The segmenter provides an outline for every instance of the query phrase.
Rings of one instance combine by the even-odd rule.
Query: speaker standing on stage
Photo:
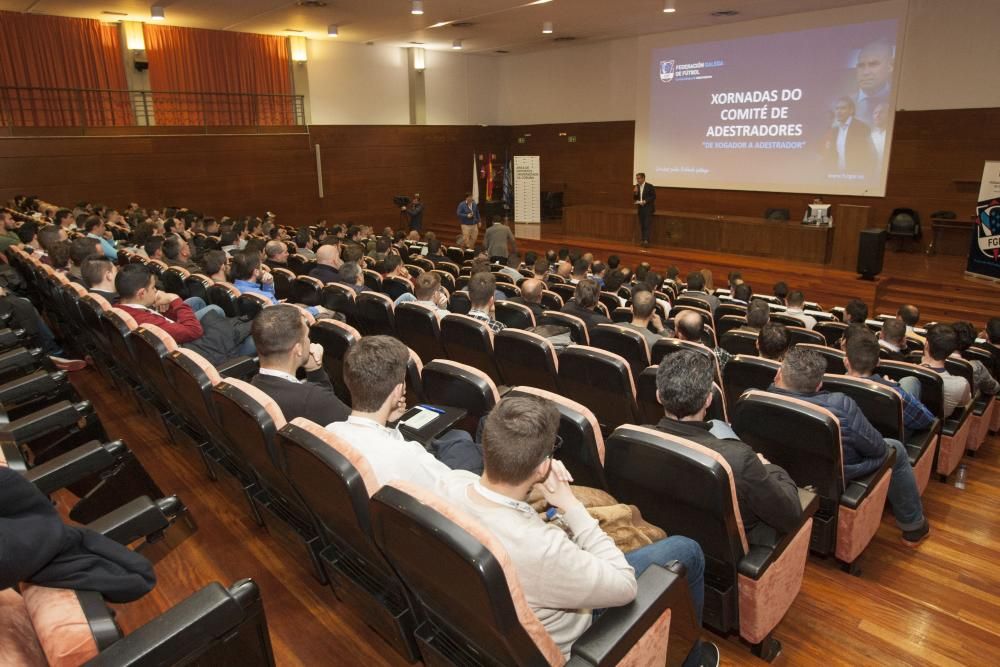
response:
[[[465,198],[458,206],[456,214],[461,227],[462,239],[467,248],[474,248],[477,239],[480,222],[480,216],[478,207],[472,195],[467,193]]]
[[[641,244],[645,247],[649,245],[649,239],[650,227],[652,216],[655,211],[655,203],[656,195],[655,188],[652,184],[646,183],[644,173],[641,172],[636,174],[636,184],[633,189],[633,197],[637,210],[642,239]]]

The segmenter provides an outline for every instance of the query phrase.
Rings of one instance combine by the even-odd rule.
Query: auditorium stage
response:
[[[1000,316],[1000,287],[964,277],[966,257],[926,255],[922,246],[907,246],[907,251],[897,252],[895,243],[887,244],[883,272],[873,281],[860,280],[856,273],[811,263],[767,257],[671,247],[654,243],[649,248],[642,248],[629,239],[611,240],[570,233],[564,221],[551,221],[540,224],[516,224],[513,228],[520,252],[531,251],[542,252],[563,247],[594,253],[596,259],[604,261],[609,254],[617,254],[625,265],[633,267],[644,260],[661,273],[670,265],[676,265],[684,276],[692,270],[707,268],[712,270],[717,287],[725,287],[729,271],[738,270],[756,291],[769,293],[774,283],[782,279],[793,289],[802,289],[808,300],[816,301],[828,308],[844,304],[853,297],[863,299],[873,312],[894,312],[903,303],[914,303],[921,308],[923,321],[970,320],[979,328],[993,315]],[[425,227],[443,241],[451,245],[458,233],[457,224],[437,220]]]

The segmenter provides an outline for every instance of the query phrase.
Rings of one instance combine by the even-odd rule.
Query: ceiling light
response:
[[[663,11],[665,13],[672,13],[676,12],[676,4],[675,0],[665,0]]]
[[[553,24],[550,20],[543,23],[542,34],[553,34]]]
[[[152,20],[162,21],[165,20],[165,11],[163,6],[155,5],[150,8],[151,21]]]
[[[335,24],[329,24],[328,27],[328,36],[332,37],[336,37],[339,35],[338,26]]]
[[[454,40],[452,44],[452,49],[455,50],[460,50],[463,48],[462,45],[462,40]]]
[[[534,5],[546,4],[547,3],[553,1],[551,0],[535,0],[532,2],[528,3],[529,6]]]
[[[446,26],[450,24],[452,22],[448,21],[444,21],[433,24],[429,27],[432,28],[437,28]]]
[[[423,4],[422,0],[412,0],[411,7],[411,14],[416,15],[421,15],[424,13],[423,8]]]

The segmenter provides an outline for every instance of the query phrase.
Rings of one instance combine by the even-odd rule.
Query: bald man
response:
[[[316,258],[317,264],[309,273],[310,276],[318,279],[324,283],[337,281],[339,277],[339,270],[343,263],[340,256],[340,246],[336,244],[323,244],[316,251]]]
[[[675,319],[675,334],[678,339],[686,341],[707,347],[702,341],[703,323],[702,316],[697,312],[689,310],[679,312]],[[721,371],[732,357],[728,352],[720,347],[715,347],[713,350],[716,356]]]
[[[541,303],[542,294],[544,290],[544,284],[541,280],[534,278],[530,278],[521,283],[521,296],[510,299],[511,303],[516,303],[527,306],[532,312],[537,322],[542,315],[545,309]]]
[[[887,104],[891,90],[892,76],[894,68],[894,47],[887,42],[879,40],[868,44],[860,50],[856,65],[856,80],[859,88],[855,98],[856,108],[856,118],[872,126],[876,107],[880,104]]]

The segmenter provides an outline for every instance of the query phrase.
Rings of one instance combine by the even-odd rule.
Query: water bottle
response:
[[[962,490],[966,489],[966,484],[967,470],[966,465],[963,464],[959,466],[954,484],[955,488]]]

